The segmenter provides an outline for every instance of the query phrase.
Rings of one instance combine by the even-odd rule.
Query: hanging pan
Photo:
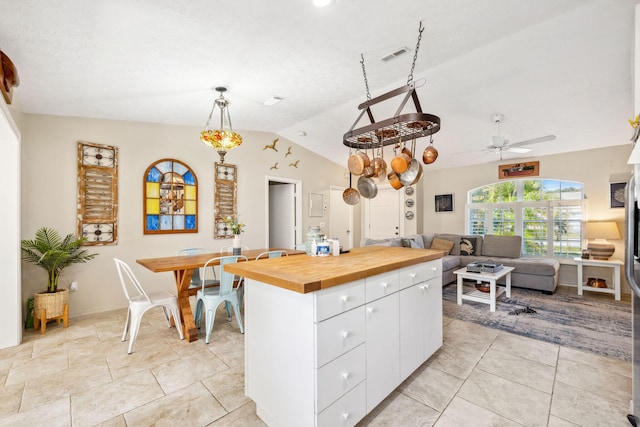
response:
[[[344,202],[350,205],[354,205],[358,204],[360,199],[360,195],[358,191],[354,188],[352,188],[352,175],[350,172],[349,180],[350,178],[349,187],[350,188],[345,189],[343,193],[343,198]]]
[[[377,186],[372,178],[368,178],[362,175],[358,180],[358,185],[357,183],[358,190],[362,196],[366,198],[372,198],[376,197],[378,190]]]
[[[354,153],[350,154],[348,161],[348,168],[351,173],[355,175],[363,175],[364,169],[370,165],[370,160],[367,154],[358,150]]]

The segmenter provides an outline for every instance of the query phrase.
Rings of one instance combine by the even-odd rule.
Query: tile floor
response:
[[[264,426],[255,413],[255,404],[244,396],[243,338],[234,322],[227,322],[222,307],[217,317],[211,344],[205,345],[203,339],[190,343],[180,341],[174,328],[168,328],[160,311],[149,312],[145,317],[132,355],[127,355],[127,344],[119,341],[127,312],[120,310],[70,320],[69,329],[49,323],[45,336],[28,330],[20,346],[0,351],[0,426],[152,426]],[[631,368],[629,363],[526,338],[461,321],[444,318],[444,346],[358,425],[367,426],[629,426],[626,416],[631,396]]]

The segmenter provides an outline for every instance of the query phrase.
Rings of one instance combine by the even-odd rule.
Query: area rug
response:
[[[612,296],[605,298],[587,296],[583,297],[557,292],[552,295],[545,295],[538,291],[516,288],[512,288],[511,297],[507,298],[505,293],[498,298],[496,312],[490,313],[488,304],[464,301],[462,305],[457,304],[457,288],[454,283],[443,288],[443,316],[471,322],[520,335],[628,361],[631,361],[631,307],[629,301],[615,301]],[[470,291],[470,286],[464,285]]]

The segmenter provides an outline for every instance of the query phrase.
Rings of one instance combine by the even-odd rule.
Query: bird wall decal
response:
[[[287,151],[285,155],[285,158],[291,154],[292,154],[291,150],[291,146],[289,146]]]
[[[276,162],[273,166],[270,167],[270,170],[274,169],[278,169],[278,163],[280,162]]]
[[[297,159],[294,163],[291,163],[288,165],[296,168],[298,168],[299,159],[298,161]]]
[[[276,145],[279,140],[277,137],[276,139],[274,139],[273,143],[269,145],[265,145],[263,149],[263,151],[268,149],[272,149],[277,152],[278,151],[276,147]]]

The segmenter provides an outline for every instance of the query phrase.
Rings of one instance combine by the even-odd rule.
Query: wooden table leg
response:
[[[176,286],[177,286],[178,301],[185,339],[189,342],[194,341],[198,339],[198,330],[195,323],[189,300],[189,295],[188,290],[193,274],[193,269],[175,271]]]

